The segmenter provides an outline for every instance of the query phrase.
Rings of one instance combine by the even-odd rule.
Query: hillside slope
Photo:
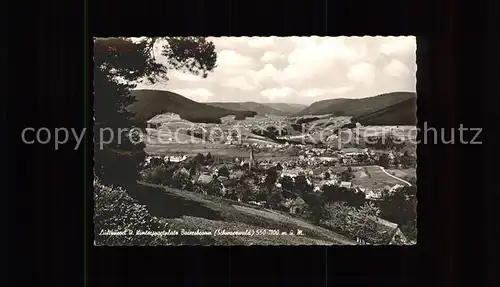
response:
[[[313,115],[332,114],[335,116],[349,116],[356,117],[378,111],[407,100],[416,98],[416,94],[412,92],[395,92],[391,93],[383,94],[374,97],[355,99],[335,99],[316,102],[309,106],[309,107],[298,113],[298,115]]]
[[[127,107],[128,110],[134,112],[137,120],[145,121],[153,117],[153,116],[167,112],[171,112],[179,114],[182,117],[193,117],[220,118],[229,115],[236,115],[246,113],[243,111],[235,111],[196,102],[173,92],[160,90],[132,90],[131,94],[136,98],[136,102]]]
[[[319,101],[312,103],[311,105],[296,113],[296,116],[317,115],[322,115],[318,112],[324,109],[324,108],[335,104],[340,104],[346,101],[349,101],[349,99],[340,98],[338,99],[331,99]]]
[[[268,114],[273,115],[280,115],[282,116],[291,114],[281,110],[273,108],[271,106],[254,102],[211,102],[206,104],[216,107],[221,108],[238,111],[255,111],[259,115],[264,115]]]
[[[143,188],[137,190],[131,194],[137,201],[146,206],[150,213],[169,225],[167,229],[178,230],[183,229],[187,230],[214,231],[218,229],[224,229],[228,231],[238,231],[266,229],[278,230],[283,233],[299,229],[303,231],[303,236],[291,235],[256,235],[252,236],[244,235],[222,236],[184,236],[184,238],[177,238],[177,244],[220,245],[344,245],[356,245],[356,242],[332,231],[312,224],[303,220],[275,211],[217,197],[190,192],[144,183],[139,183]]]
[[[417,125],[417,120],[416,111],[417,107],[416,98],[412,98],[380,110],[370,113],[365,114],[354,118],[354,121],[358,122],[364,126],[371,125]]]

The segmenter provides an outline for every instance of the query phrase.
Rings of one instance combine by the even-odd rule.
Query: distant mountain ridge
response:
[[[297,104],[277,103],[268,103],[246,102],[210,102],[206,104],[216,107],[222,108],[239,111],[255,111],[259,115],[271,115],[286,116],[291,115],[301,110],[306,106]]]
[[[135,113],[136,120],[145,121],[159,114],[170,112],[179,114],[182,118],[201,118],[218,119],[222,117],[230,115],[243,116],[254,116],[256,112],[240,110],[232,110],[197,102],[189,99],[183,96],[170,91],[160,90],[145,90],[132,90],[131,94],[136,98],[136,102],[127,107],[128,110]]]
[[[355,99],[347,99],[343,98],[326,100],[315,102],[305,109],[296,114],[299,116],[310,115],[332,114],[335,116],[359,116],[389,107],[400,102],[416,97],[416,94],[412,92],[393,92],[365,98]]]
[[[380,110],[357,117],[354,118],[354,121],[359,123],[365,126],[372,125],[417,125],[417,118],[416,114],[417,106],[416,98],[412,98]]]
[[[312,104],[308,107],[296,114],[296,116],[332,114],[334,116],[349,116],[364,125],[411,125],[416,124],[416,93],[410,92],[393,92],[372,97],[357,99],[347,99],[343,98],[319,101]]]
[[[241,119],[251,116],[260,115],[298,116],[331,114],[335,116],[348,116],[364,125],[416,125],[416,93],[408,92],[399,92],[389,93],[367,98],[355,99],[347,99],[343,98],[326,100],[315,102],[307,107],[299,104],[277,103],[235,102],[224,102],[200,103],[189,99],[173,92],[161,90],[132,90],[131,93],[137,100],[126,108],[135,113],[137,121],[145,121],[159,114],[170,112],[177,113],[183,118],[191,121],[204,120],[214,120],[230,115],[234,115]]]
[[[209,102],[205,104],[212,105],[210,106],[239,111],[255,111],[259,115],[264,115],[269,114],[276,115],[280,115],[282,116],[287,114],[282,111],[278,110],[266,105],[255,102]]]

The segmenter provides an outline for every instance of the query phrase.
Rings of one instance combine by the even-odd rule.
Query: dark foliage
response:
[[[201,74],[203,78],[207,77],[209,71],[212,71],[216,66],[217,55],[215,52],[215,48],[214,44],[203,37],[169,37],[168,42],[163,45],[162,55],[168,58],[170,67],[171,68],[182,70],[186,70],[197,75]]]
[[[405,186],[395,192],[391,193],[384,193],[381,200],[379,204],[381,211],[382,217],[393,222],[403,225],[407,224],[410,222],[416,222],[417,214],[416,210],[417,206],[416,187],[414,186]]]
[[[165,230],[166,225],[157,218],[151,215],[145,207],[129,196],[125,190],[118,188],[105,186],[96,180],[94,182],[94,208],[95,212],[94,219],[94,228],[96,242],[100,245],[127,245],[142,244],[153,245],[155,244],[168,245],[169,243],[165,237],[157,236],[137,236],[133,233],[138,230],[159,231]],[[113,231],[126,232],[126,235],[112,236],[104,235],[100,235],[100,232]]]
[[[275,185],[278,179],[278,175],[277,171],[275,167],[271,167],[265,171],[265,178],[263,182],[262,181],[262,186],[261,190],[266,193],[269,194],[273,193],[274,190],[275,192]],[[267,194],[265,197],[267,198]]]
[[[416,157],[411,155],[410,155],[408,151],[405,151],[399,160],[399,163],[404,167],[402,168],[415,167],[417,163],[416,161]]]
[[[300,132],[304,131],[303,130],[303,128],[302,124],[295,124],[297,123],[291,125],[294,130]]]
[[[145,126],[144,122],[137,121],[134,114],[126,108],[135,102],[135,98],[131,95],[130,90],[136,86],[130,82],[143,79],[153,82],[159,79],[166,79],[167,67],[157,62],[153,53],[153,47],[159,38],[148,39],[138,42],[134,42],[126,38],[95,38],[94,43],[94,114],[95,120],[94,135],[98,139],[95,143],[95,171],[104,184],[118,184],[125,186],[132,184],[138,179],[138,165],[144,161],[145,154],[143,150],[145,146],[141,140],[140,135]],[[186,67],[191,73],[205,75],[215,67],[216,55],[213,44],[198,36],[191,38],[172,38],[164,39],[164,54],[169,60],[169,65],[175,68]],[[113,133],[106,138],[100,136],[105,129]]]
[[[393,105],[373,112],[356,117],[355,120],[363,125],[416,125],[417,123],[416,110],[417,106],[416,102],[416,98],[412,98]]]
[[[388,168],[390,163],[390,161],[388,155],[384,154],[382,154],[379,157],[378,161],[377,159],[377,165],[382,166],[380,167]]]
[[[342,126],[340,129],[351,129],[356,128],[356,123],[351,123],[353,122],[349,123],[348,123]]]
[[[275,140],[276,138],[275,134],[273,132],[266,129],[267,130],[259,129],[254,129],[253,128],[252,133],[257,135],[266,137],[270,139]]]
[[[357,209],[342,202],[335,202],[326,206],[327,213],[323,222],[329,227],[351,238],[359,238],[374,244],[387,244],[390,240],[391,234],[384,230],[373,220],[379,215],[380,211],[376,206],[370,203],[367,203]]]
[[[324,175],[324,179],[326,180],[330,180],[331,176],[329,172],[325,172]]]
[[[299,175],[292,180],[294,180],[292,192],[297,195],[304,199],[307,204],[306,198],[308,198],[308,194],[309,195],[313,193],[314,186],[308,182],[307,177],[303,175]],[[314,198],[312,202],[313,203],[315,203]]]
[[[354,189],[345,188],[334,185],[324,185],[322,188],[323,193],[322,194],[325,202],[329,203],[334,202],[344,202],[353,207],[358,207],[362,206],[365,202],[365,196],[363,192],[358,192]]]
[[[241,112],[236,112],[232,113],[235,115],[235,120],[243,120],[248,117],[254,117],[258,113],[254,111],[239,111]]]
[[[218,171],[218,175],[221,176],[228,177],[230,176],[230,172],[227,166],[225,166],[221,167]]]
[[[292,192],[294,188],[294,183],[293,178],[292,178],[289,176],[282,176],[278,181],[281,185],[286,197],[290,197],[291,196],[286,196],[287,194],[291,194],[294,192]]]
[[[342,181],[348,181],[352,180],[355,176],[352,173],[352,172],[348,170],[344,170],[341,174],[341,176],[340,176]]]
[[[235,111],[213,106],[203,103],[196,102],[174,92],[161,90],[133,90],[131,93],[135,99],[135,102],[128,106],[126,109],[134,113],[137,120],[144,121],[148,120],[156,115],[168,112],[177,114],[185,119],[202,120],[209,119],[210,121],[230,115],[235,115],[242,112]]]
[[[327,213],[325,207],[325,203],[322,199],[320,195],[315,193],[310,192],[308,193],[303,193],[302,197],[305,202],[307,205],[305,212],[306,217],[311,220],[317,224],[323,219],[324,219]]]
[[[201,139],[205,139],[206,137],[205,138],[205,133],[201,132],[202,131],[192,130],[187,130],[186,133],[187,134],[194,137]]]
[[[268,128],[267,126],[267,131],[273,134],[275,137],[280,136],[284,136],[288,135],[288,130],[286,128],[282,128],[280,129],[273,126],[269,126]]]

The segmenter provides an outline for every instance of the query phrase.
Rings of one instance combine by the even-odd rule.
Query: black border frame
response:
[[[294,286],[337,284],[396,285],[455,286],[471,277],[477,285],[483,286],[493,278],[493,269],[482,268],[486,257],[486,248],[492,248],[493,239],[487,237],[488,229],[472,233],[464,228],[464,223],[474,220],[493,226],[492,214],[493,196],[479,191],[496,191],[494,146],[487,144],[480,147],[464,146],[419,146],[418,178],[419,198],[419,241],[416,247],[211,247],[92,247],[92,227],[87,225],[87,286],[157,286],[165,284],[192,286],[198,285],[209,286],[254,284]],[[216,3],[201,1],[165,1],[153,4],[97,2],[88,3],[87,67],[91,67],[92,37],[112,35],[203,35],[210,36],[233,35],[278,35],[418,35],[418,117],[437,127],[452,127],[460,124],[493,128],[498,116],[487,122],[485,114],[498,115],[493,100],[487,103],[478,94],[486,95],[487,84],[494,83],[493,73],[486,72],[485,67],[494,60],[482,54],[467,58],[481,44],[496,54],[495,42],[482,43],[459,35],[459,28],[479,28],[486,24],[484,19],[464,21],[465,8],[451,1],[415,1],[411,3],[369,2],[363,3],[323,1],[312,2],[288,1],[220,1]],[[8,189],[9,197],[9,215],[14,221],[9,224],[9,240],[20,247],[9,247],[9,270],[9,280],[17,284],[33,279],[42,286],[75,286],[84,283],[83,244],[82,167],[83,149],[74,152],[69,145],[56,153],[50,146],[27,146],[20,143],[20,130],[26,126],[83,128],[83,61],[83,3],[43,2],[29,11],[21,7],[12,14],[15,27],[26,25],[36,32],[30,37],[19,31],[9,41],[17,44],[9,59],[19,70],[13,89],[23,88],[20,95],[8,95],[15,108],[8,111],[9,120],[19,124],[21,129],[15,129],[9,124],[10,137],[8,157],[17,156],[17,161],[9,165]],[[485,15],[493,11],[495,3],[467,7],[469,14],[476,10]],[[467,70],[465,64],[474,66],[476,73],[462,74]],[[33,69],[38,73],[32,80],[25,79]],[[26,260],[35,258],[37,268],[33,268]],[[91,71],[87,72],[87,86],[91,87]],[[87,223],[92,224],[92,216],[87,209]],[[476,35],[487,36],[487,32],[478,29]],[[485,130],[483,137],[491,139],[492,134]],[[477,270],[476,275],[470,275],[464,270]],[[37,98],[26,102],[26,98],[35,94]],[[91,184],[86,195],[91,198]],[[471,188],[475,191],[475,197],[470,197]],[[88,94],[88,107],[93,105]],[[496,84],[488,87],[495,92]],[[465,169],[474,165],[474,171]],[[76,24],[71,30],[68,23]]]

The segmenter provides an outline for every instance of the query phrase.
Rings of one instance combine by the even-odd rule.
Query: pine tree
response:
[[[179,69],[183,68],[192,73],[206,77],[208,72],[214,70],[216,59],[214,44],[200,37],[175,37],[173,38],[152,38],[134,42],[130,39],[124,38],[95,38],[94,43],[94,116],[95,120],[94,131],[95,142],[94,149],[94,163],[95,173],[103,183],[126,186],[135,183],[138,177],[137,167],[145,159],[144,144],[139,136],[145,127],[145,123],[136,120],[133,113],[129,112],[126,108],[135,101],[129,91],[141,80],[146,80],[153,83],[159,80],[167,80],[167,68]],[[155,44],[162,46],[162,55],[168,59],[168,63],[164,64],[157,62],[154,53]]]

